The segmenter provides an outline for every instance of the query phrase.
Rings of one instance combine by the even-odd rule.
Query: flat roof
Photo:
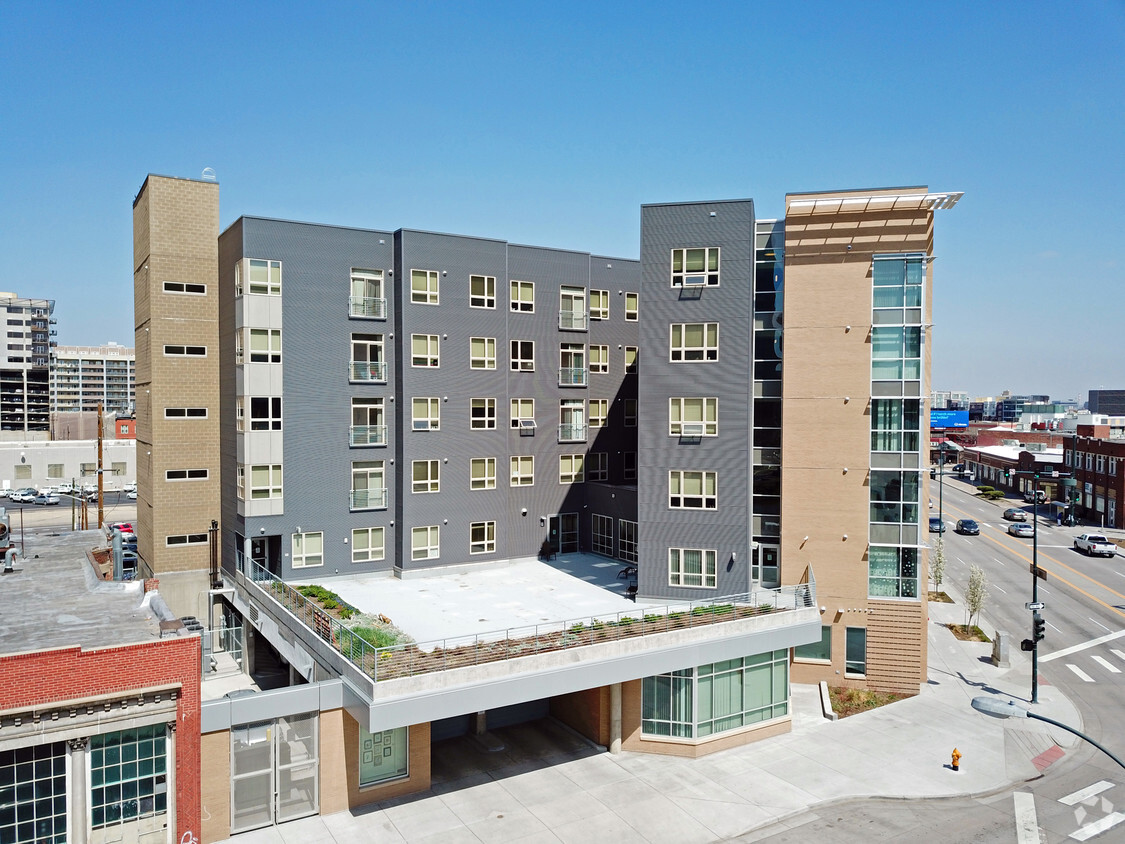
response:
[[[970,447],[965,450],[1016,461],[1021,453],[1027,452],[1033,455],[1037,462],[1061,463],[1063,459],[1063,450],[1059,448],[1046,449],[1042,451],[1031,451],[1024,446],[993,445],[995,446],[984,446]]]
[[[153,641],[160,638],[159,619],[146,603],[141,582],[117,583],[98,580],[86,556],[86,550],[105,545],[104,535],[100,530],[70,531],[46,528],[24,532],[24,556],[17,558],[14,573],[0,575],[0,595],[4,608],[0,629],[0,653],[7,654],[77,646],[87,650]],[[12,533],[18,547],[20,532],[17,527]]]
[[[647,604],[642,598],[635,602],[626,596],[626,588],[632,580],[618,576],[628,564],[589,553],[561,553],[548,563],[534,558],[523,558],[496,565],[478,566],[452,566],[430,573],[398,579],[389,573],[289,581],[293,585],[319,584],[337,593],[342,599],[366,614],[387,616],[396,627],[420,644],[439,640],[492,633],[552,622],[589,619],[594,616],[613,616]],[[683,603],[687,601],[662,600],[653,606]]]

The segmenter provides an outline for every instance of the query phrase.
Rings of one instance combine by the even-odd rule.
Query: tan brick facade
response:
[[[217,242],[219,221],[219,192],[217,183],[149,176],[134,204],[135,303],[137,382],[138,541],[140,555],[154,576],[162,580],[162,591],[177,614],[199,614],[203,605],[197,594],[208,588],[209,547],[204,543],[169,548],[166,537],[205,533],[220,514],[218,411]],[[165,419],[164,410],[169,407],[208,407],[207,419]],[[186,295],[164,291],[165,281],[206,285],[206,295]],[[206,480],[166,480],[168,470],[208,470]],[[206,347],[205,356],[166,355],[166,347],[189,346]]]

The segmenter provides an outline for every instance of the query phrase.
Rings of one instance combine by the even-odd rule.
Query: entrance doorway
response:
[[[315,814],[319,811],[318,754],[318,714],[314,712],[231,727],[231,834],[238,833]]]
[[[577,513],[566,513],[551,516],[549,520],[549,541],[553,550],[557,552],[579,552],[579,525]]]

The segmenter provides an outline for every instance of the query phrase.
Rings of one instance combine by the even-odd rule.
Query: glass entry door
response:
[[[578,513],[567,513],[551,516],[549,525],[551,546],[554,551],[563,553],[579,551],[579,536]]]
[[[758,569],[754,574],[755,579],[759,581],[763,588],[776,588],[780,587],[779,564],[779,546],[759,544],[758,551]]]

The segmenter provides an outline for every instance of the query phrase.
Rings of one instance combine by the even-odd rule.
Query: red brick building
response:
[[[1110,438],[1110,426],[1079,425],[1076,434],[1067,438],[1065,449],[1065,461],[1076,480],[1076,514],[1078,518],[1102,524],[1109,529],[1125,526],[1125,514],[1121,511],[1125,500],[1125,438]]]
[[[143,585],[98,583],[88,571],[85,550],[100,538],[90,531],[27,541],[27,557],[2,580],[9,608],[0,637],[0,840],[7,842],[91,842],[130,840],[179,842],[200,835],[200,638],[183,635],[179,621],[160,623],[160,596],[143,594]],[[60,607],[65,607],[65,623],[60,623]]]

